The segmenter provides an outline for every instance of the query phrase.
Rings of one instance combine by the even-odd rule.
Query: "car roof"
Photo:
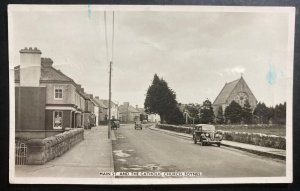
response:
[[[194,126],[196,126],[196,127],[209,126],[213,126],[215,125],[207,124],[198,124]]]

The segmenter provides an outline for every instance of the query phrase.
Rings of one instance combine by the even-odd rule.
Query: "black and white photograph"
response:
[[[201,184],[247,183],[293,183],[293,109],[293,72],[295,11],[293,7],[195,6],[88,5],[8,5],[10,122],[9,179],[11,184]]]

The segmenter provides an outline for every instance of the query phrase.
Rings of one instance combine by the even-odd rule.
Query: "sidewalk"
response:
[[[103,171],[110,172],[114,171],[113,159],[112,154],[112,146],[111,141],[107,137],[107,126],[98,126],[93,128],[90,130],[85,130],[84,135],[84,140],[79,143],[72,148],[63,155],[49,162],[44,165],[32,165],[16,166],[16,176],[45,177],[82,177],[95,178],[100,177],[98,173]]]
[[[224,140],[222,140],[221,145],[223,146],[230,147],[241,150],[264,156],[273,157],[271,158],[276,158],[284,160],[286,159],[286,150],[277,149],[273,148],[265,147],[254,145],[236,142]],[[192,135],[188,134],[175,132],[167,130],[160,129],[153,126],[152,126],[148,129],[159,131],[163,133],[171,135],[180,137],[186,139],[190,140],[192,139]]]

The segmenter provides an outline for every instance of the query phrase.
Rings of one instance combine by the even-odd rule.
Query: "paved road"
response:
[[[285,161],[272,159],[225,147],[205,146],[195,145],[192,140],[188,140],[154,131],[144,127],[143,130],[134,130],[133,125],[122,125],[119,129],[114,131],[116,138],[113,142],[113,147],[114,167],[116,172],[152,171],[175,172],[173,171],[196,172],[202,172],[202,177],[260,177],[281,176],[285,176]]]

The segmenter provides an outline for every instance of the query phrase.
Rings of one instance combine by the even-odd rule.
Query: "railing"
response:
[[[19,141],[18,140],[15,144],[15,165],[26,165],[27,161],[27,146],[26,144]]]

